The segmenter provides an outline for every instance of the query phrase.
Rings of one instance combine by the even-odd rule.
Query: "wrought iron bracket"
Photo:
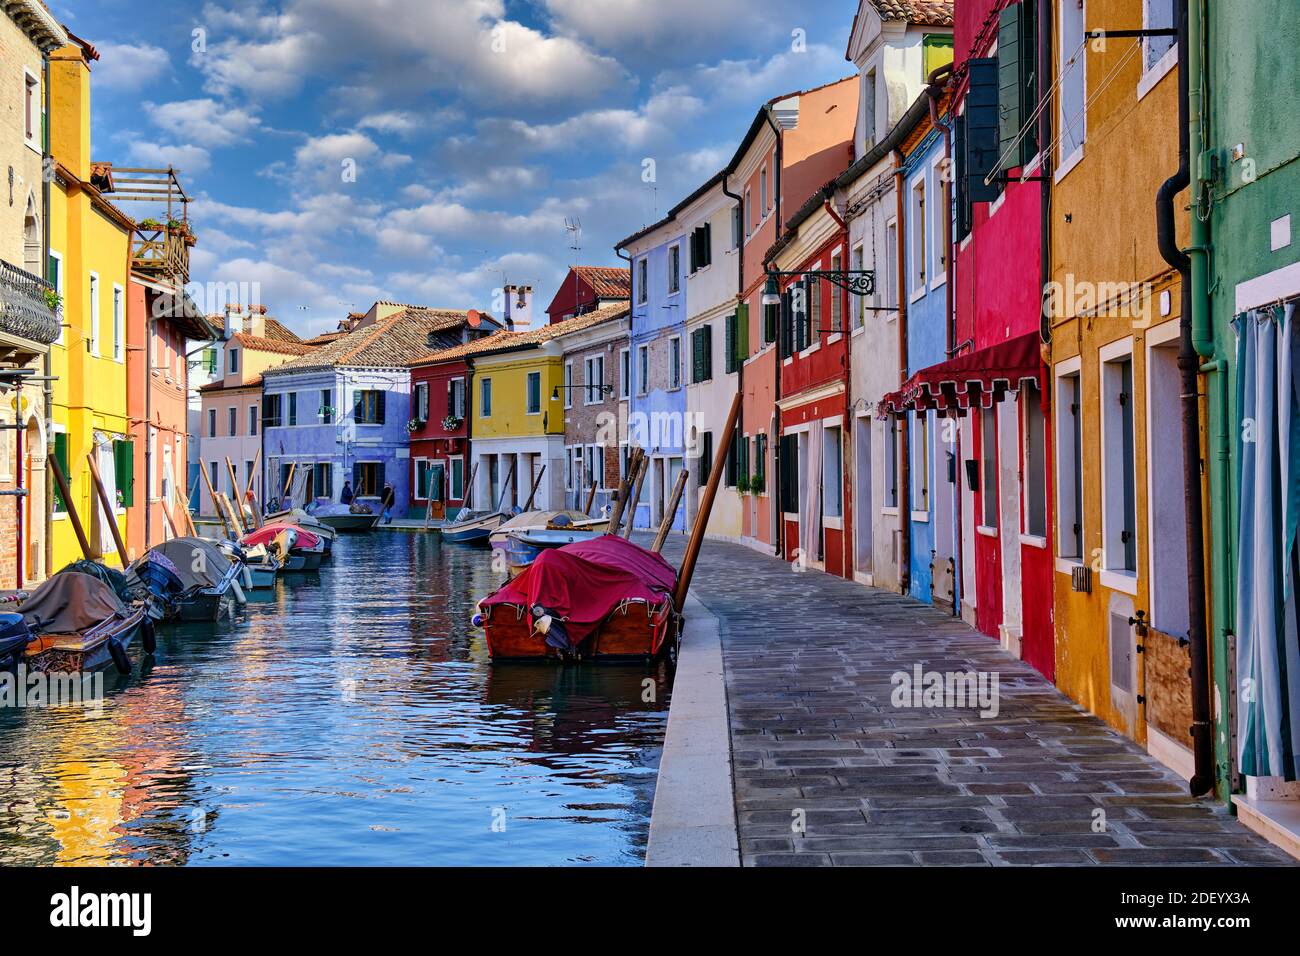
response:
[[[875,290],[875,270],[820,270],[774,271],[769,270],[766,274],[768,278],[774,280],[782,277],[811,278],[822,278],[834,285],[856,295],[872,295]]]

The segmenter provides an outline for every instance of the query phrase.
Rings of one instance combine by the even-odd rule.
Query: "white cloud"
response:
[[[209,97],[158,104],[147,102],[143,105],[154,124],[177,140],[210,148],[229,146],[246,141],[261,125],[260,119],[246,109],[226,106]]]
[[[139,140],[131,141],[128,151],[132,160],[149,166],[173,166],[185,174],[192,176],[206,171],[210,165],[210,157],[208,151],[201,147],[189,145],[177,146]]]
[[[94,84],[100,88],[126,91],[135,90],[162,77],[171,71],[170,55],[163,48],[146,43],[133,44],[104,41],[96,44],[102,58],[94,66]]]
[[[547,151],[575,150],[584,151],[597,147],[602,150],[654,146],[664,147],[675,139],[678,125],[701,114],[706,104],[684,87],[676,86],[656,93],[637,109],[601,109],[584,112],[554,124],[533,123],[518,119],[487,119],[480,124],[479,131],[501,146],[512,144],[515,149],[524,146]]]

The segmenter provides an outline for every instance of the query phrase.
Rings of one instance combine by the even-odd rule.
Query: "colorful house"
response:
[[[91,63],[99,57],[94,47],[79,39],[50,54],[51,152],[55,166],[50,215],[50,279],[64,300],[64,327],[52,348],[54,453],[68,478],[73,505],[82,519],[93,554],[109,556],[116,552],[112,526],[126,539],[126,509],[134,503],[135,446],[131,439],[126,379],[126,304],[135,222],[105,198],[100,189],[108,184],[91,163],[90,122]],[[52,564],[56,570],[83,556],[61,495],[55,496],[52,526]],[[94,456],[113,514],[106,513],[93,489],[87,455]]]
[[[631,392],[630,309],[626,303],[615,303],[586,314],[592,320],[586,327],[566,333],[563,339],[563,382],[558,397],[564,415],[564,482],[566,507],[583,511],[590,499],[593,516],[612,503],[627,468],[628,407]]]
[[[395,496],[394,514],[406,514],[411,505],[409,436],[413,425],[409,363],[439,346],[458,343],[473,335],[470,312],[377,302],[348,333],[307,353],[262,371],[262,410],[264,478],[269,496],[286,492],[298,506],[319,499],[338,500],[347,482],[357,497],[379,497],[390,484]]]
[[[678,475],[686,466],[687,447],[685,322],[687,314],[686,257],[690,246],[683,224],[670,215],[620,242],[615,251],[631,257],[633,281],[631,349],[633,390],[630,401],[629,422],[630,444],[644,449],[649,459],[649,468],[635,512],[635,526],[642,529],[660,526]],[[679,511],[672,522],[674,530],[685,529],[684,511]]]
[[[612,305],[629,302],[631,295],[631,274],[627,268],[613,267],[571,266],[546,310],[549,322],[554,323]]]
[[[853,561],[847,529],[852,527],[852,499],[845,485],[846,424],[850,421],[849,339],[846,324],[848,293],[842,282],[847,266],[847,225],[835,204],[837,189],[833,181],[815,193],[789,220],[786,231],[764,258],[775,275],[769,291],[780,295],[780,317],[777,337],[781,366],[779,395],[781,476],[780,499],[786,560],[840,576],[853,577]],[[747,440],[738,456],[744,470],[750,454]],[[838,274],[834,282],[821,273]]]
[[[207,486],[237,502],[244,492],[251,490],[257,503],[265,503],[268,489],[274,495],[283,487],[263,488],[261,460],[265,453],[263,442],[262,374],[269,369],[312,352],[315,348],[300,341],[298,337],[274,318],[267,315],[265,306],[230,304],[220,320],[206,322],[211,334],[221,338],[222,375],[200,388],[199,460],[207,473],[207,481],[198,478],[188,493],[203,516],[219,516]],[[232,487],[231,466],[240,488]]]
[[[46,577],[52,508],[45,466],[51,409],[49,382],[33,381],[49,374],[50,346],[59,335],[61,318],[49,299],[54,290],[45,279],[48,248],[46,234],[50,185],[43,175],[43,164],[49,152],[46,100],[47,83],[45,55],[69,42],[66,33],[38,0],[7,4],[0,20],[0,39],[6,82],[0,93],[0,115],[5,116],[4,159],[12,186],[10,203],[0,206],[0,376],[0,520],[0,588],[22,588]]]
[[[780,416],[777,404],[785,359],[777,357],[777,306],[764,308],[762,302],[768,281],[764,256],[784,231],[777,225],[850,164],[858,113],[859,78],[854,76],[820,87],[779,97],[761,106],[727,168],[726,190],[742,198],[739,305],[740,314],[762,317],[762,321],[750,321],[738,383],[742,396],[739,430],[751,452],[749,492],[742,509],[741,541],[753,547],[785,554],[784,525],[776,496],[781,488],[782,465],[779,454]]]
[[[1168,37],[1108,38],[1105,43],[1083,41],[1098,24],[1115,31],[1167,27],[1170,6],[1096,0],[1086,9],[1064,2],[1055,11],[1051,112],[1057,148],[1044,157],[1045,172],[1053,177],[1048,286],[1054,474],[1056,682],[1062,690],[1188,779],[1194,776],[1189,641],[1194,641],[1193,622],[1204,616],[1204,596],[1190,583],[1195,563],[1202,560],[1186,521],[1187,501],[1199,492],[1199,479],[1187,481],[1200,449],[1185,450],[1179,363],[1180,273],[1161,256],[1155,212],[1156,197],[1179,163],[1177,54]],[[1187,218],[1175,212],[1168,241],[1186,247]],[[1121,215],[1128,228],[1118,242],[1114,224]],[[1185,208],[1187,196],[1174,196],[1175,209]]]
[[[1282,521],[1282,511],[1295,503],[1295,461],[1287,461],[1279,452],[1299,421],[1293,366],[1269,361],[1295,340],[1300,299],[1300,129],[1292,117],[1292,97],[1259,95],[1264,85],[1293,91],[1300,83],[1294,49],[1300,32],[1291,4],[1268,0],[1241,8],[1188,6],[1189,114],[1209,119],[1205,127],[1192,122],[1189,153],[1212,157],[1210,163],[1192,164],[1191,338],[1204,373],[1207,503],[1214,533],[1210,537],[1214,694],[1221,703],[1214,715],[1218,792],[1226,797],[1231,791],[1240,820],[1300,857],[1300,698],[1295,629],[1297,545],[1293,522]],[[1207,59],[1200,54],[1207,34],[1213,40]],[[1290,506],[1272,489],[1290,489]],[[1195,100],[1197,91],[1208,89],[1208,99]]]

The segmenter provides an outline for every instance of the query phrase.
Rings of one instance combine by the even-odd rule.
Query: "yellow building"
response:
[[[50,241],[51,279],[63,300],[63,325],[59,338],[52,347],[54,454],[68,476],[73,505],[80,517],[93,554],[113,557],[115,549],[108,519],[95,496],[87,457],[92,451],[115,512],[112,520],[126,539],[126,507],[132,503],[133,446],[129,439],[126,375],[126,316],[129,261],[134,222],[100,195],[91,159],[90,63],[99,57],[92,46],[79,41],[63,47],[50,55],[51,121],[51,152],[55,166],[51,192]],[[52,537],[52,562],[55,570],[83,556],[61,495],[56,495]]]
[[[1155,201],[1158,190],[1178,167],[1177,51],[1169,37],[1085,39],[1087,30],[1097,25],[1116,30],[1168,26],[1143,22],[1145,5],[1129,0],[1095,0],[1086,6],[1061,3],[1054,61],[1057,65],[1053,124],[1059,139],[1051,164],[1055,180],[1051,200],[1050,281],[1052,402],[1054,421],[1056,546],[1055,602],[1056,680],[1063,691],[1187,778],[1192,772],[1189,658],[1183,644],[1189,632],[1185,474],[1180,422],[1181,389],[1178,365],[1180,287],[1178,273],[1163,260],[1157,244]],[[1180,215],[1177,241],[1185,245],[1189,224]],[[1186,193],[1175,198],[1175,210],[1186,209]]]

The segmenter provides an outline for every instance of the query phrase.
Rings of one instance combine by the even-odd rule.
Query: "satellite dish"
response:
[[[467,321],[470,327],[475,328],[479,328],[481,324],[481,314],[478,310],[470,309],[467,314]]]

